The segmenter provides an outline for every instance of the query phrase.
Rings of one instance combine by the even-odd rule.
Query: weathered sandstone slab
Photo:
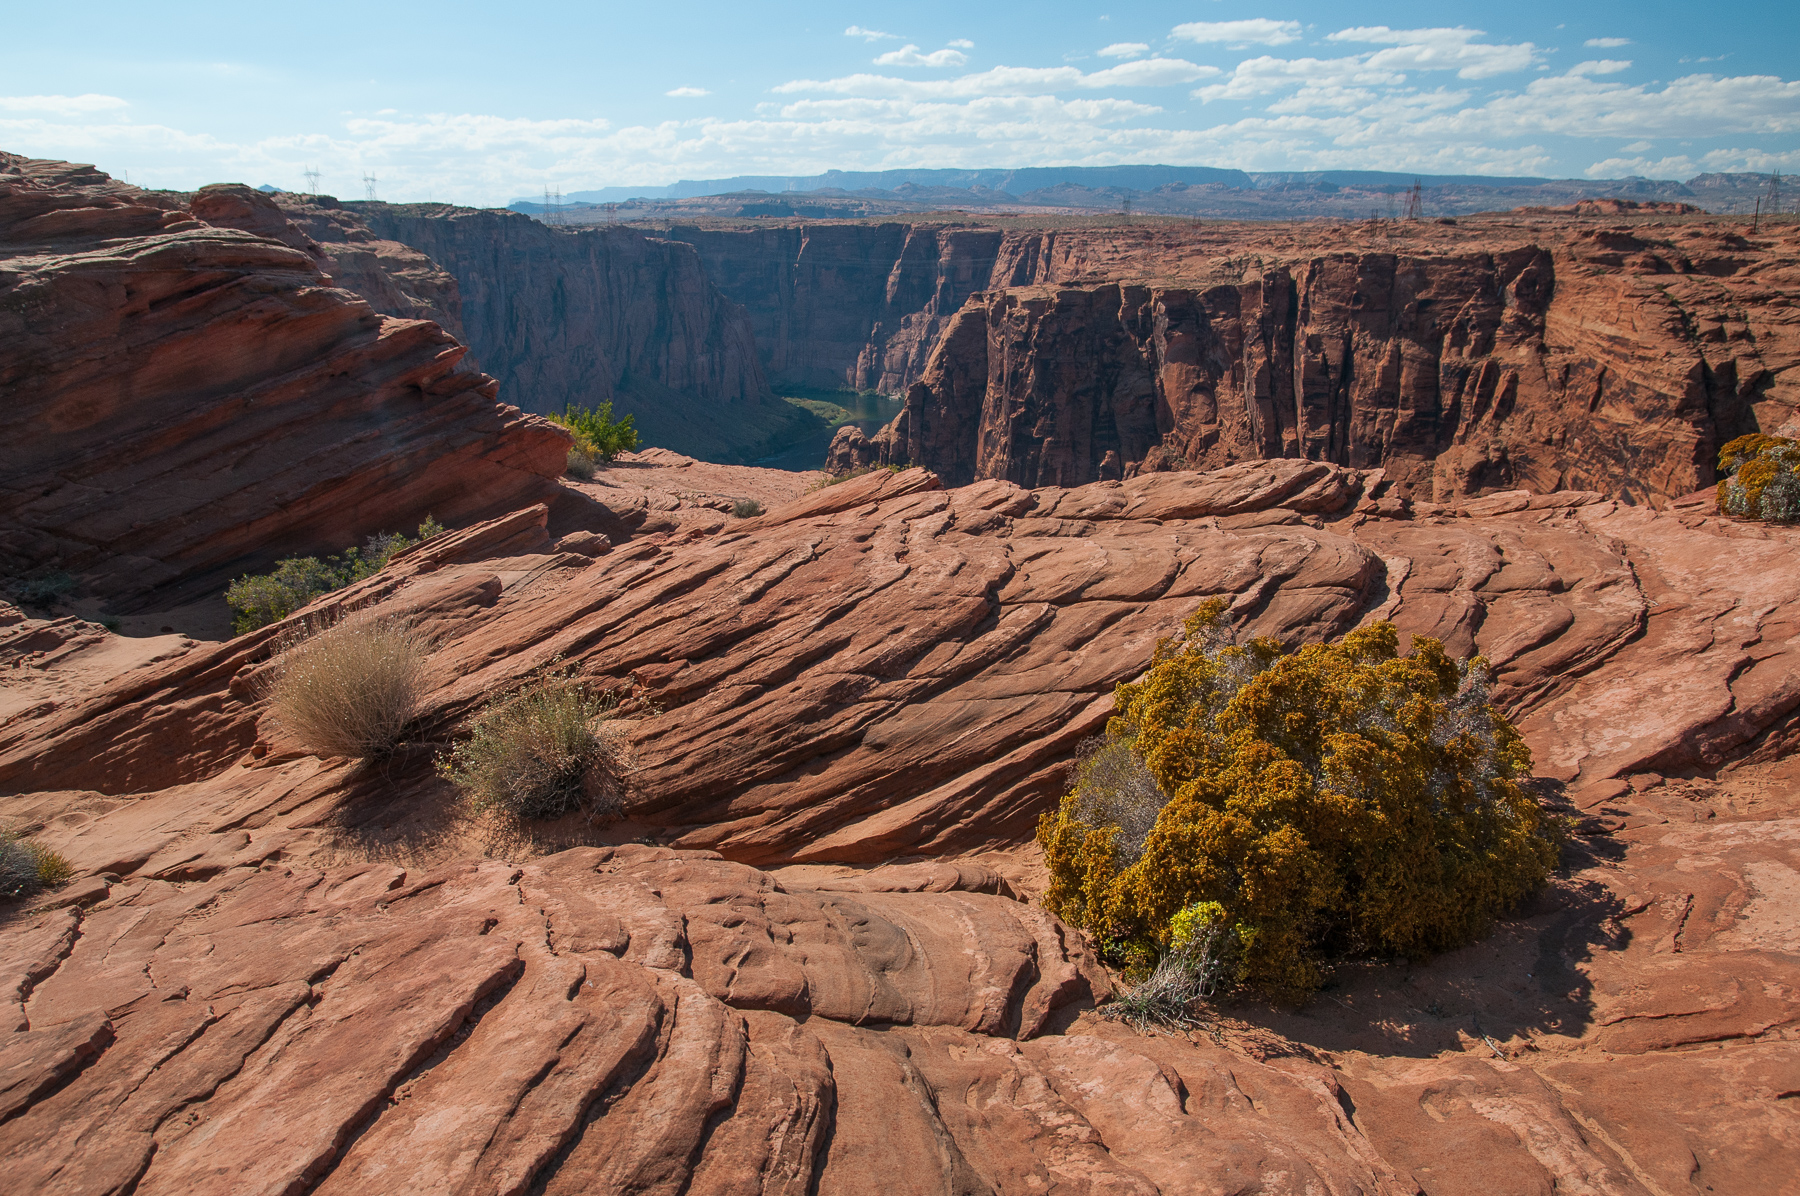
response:
[[[314,252],[236,228],[214,226],[85,168],[7,156],[0,160],[0,393],[5,435],[0,455],[0,565],[13,572],[59,568],[120,609],[173,605],[221,590],[229,577],[287,554],[338,550],[368,534],[411,528],[427,514],[463,523],[539,500],[586,512],[592,504],[559,485],[567,434],[496,400],[494,379],[461,367],[465,348],[432,322],[381,317],[357,296],[332,288]],[[231,207],[226,196],[204,191],[192,201],[203,211]]]

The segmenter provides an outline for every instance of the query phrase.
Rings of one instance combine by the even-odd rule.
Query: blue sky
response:
[[[298,5],[95,3],[81,6],[0,0],[8,50],[0,87],[0,150],[92,162],[143,185],[180,188],[227,180],[301,189],[312,166],[323,190],[354,198],[372,173],[381,198],[495,204],[551,186],[565,191],[692,178],[902,167],[1006,167],[1154,162],[1261,170],[1380,169],[1418,172],[1686,178],[1706,170],[1800,170],[1800,3],[1389,3],[1036,3],[1027,5],[762,3],[611,4],[317,3]]]

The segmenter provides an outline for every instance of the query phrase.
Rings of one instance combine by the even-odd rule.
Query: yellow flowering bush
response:
[[[1115,755],[1104,784],[1091,764],[1079,771],[1076,787],[1038,829],[1052,880],[1045,902],[1054,913],[1103,937],[1120,957],[1140,962],[1188,950],[1197,928],[1206,928],[1216,950],[1228,927],[1237,979],[1290,995],[1317,988],[1329,959],[1367,953],[1421,955],[1467,942],[1546,878],[1558,854],[1561,830],[1519,783],[1530,771],[1530,756],[1518,734],[1489,701],[1486,660],[1453,661],[1436,640],[1418,639],[1410,656],[1398,655],[1398,631],[1385,622],[1289,653],[1268,638],[1235,645],[1218,598],[1189,618],[1182,638],[1159,645],[1151,669],[1139,682],[1119,685],[1105,749]],[[1142,814],[1144,784],[1152,782],[1164,801],[1146,835],[1125,829]],[[1141,775],[1122,781],[1121,751]]]
[[[1736,438],[1724,446],[1720,453],[1719,470],[1724,476],[1716,488],[1720,512],[1751,520],[1786,523],[1800,522],[1800,441],[1757,433]]]

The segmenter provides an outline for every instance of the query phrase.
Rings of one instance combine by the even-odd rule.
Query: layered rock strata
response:
[[[1655,514],[1585,492],[1491,497],[1467,519],[1443,509],[1410,512],[1380,480],[1322,463],[1286,460],[1034,492],[997,482],[944,491],[927,472],[876,473],[816,492],[759,518],[645,523],[629,545],[551,540],[542,506],[414,548],[377,577],[322,600],[321,611],[375,604],[407,617],[435,639],[438,682],[422,713],[421,740],[442,738],[485,699],[558,660],[662,713],[629,722],[633,820],[676,847],[713,849],[749,863],[876,860],[1022,841],[1063,784],[1075,746],[1105,725],[1114,685],[1145,668],[1154,644],[1207,596],[1227,595],[1243,630],[1293,642],[1328,637],[1375,616],[1496,663],[1499,700],[1527,729],[1542,774],[1578,786],[1641,768],[1717,766],[1800,707],[1788,597],[1800,590],[1789,533],[1692,514]],[[126,794],[197,785],[134,808],[170,820],[153,836],[138,822],[137,852],[193,838],[215,817],[242,824],[248,795],[301,787],[347,812],[436,805],[445,791],[425,755],[397,758],[379,775],[307,756],[270,722],[255,678],[285,629],[279,625],[135,670],[84,700],[49,702],[0,728],[0,788]]]
[[[410,528],[428,514],[458,524],[536,501],[591,515],[590,502],[558,485],[568,436],[552,425],[496,401],[497,382],[462,365],[465,347],[429,320],[386,318],[323,274],[320,251],[291,227],[278,238],[209,223],[167,196],[151,196],[87,168],[7,156],[0,160],[0,341],[0,430],[0,564],[11,573],[58,568],[121,610],[179,603],[222,590],[228,577],[293,552],[335,551],[377,532]],[[272,213],[205,191],[191,202],[233,224],[267,220]]]
[[[632,414],[648,443],[715,460],[748,460],[773,450],[811,426],[810,416],[772,396],[757,357],[755,342],[744,312],[713,285],[691,247],[626,229],[573,230],[550,227],[519,214],[424,205],[368,204],[343,205],[378,239],[402,242],[426,255],[458,280],[463,329],[482,366],[499,378],[505,395],[528,410],[547,413],[612,401],[616,414]],[[291,210],[300,221],[328,218],[301,204]]]
[[[74,860],[82,879],[0,929],[0,991],[13,993],[0,1136],[15,1174],[62,1191],[420,1190],[1103,1191],[1488,1192],[1499,1174],[1521,1186],[1633,1193],[1778,1184],[1792,1135],[1793,934],[1779,902],[1793,873],[1793,801],[1795,532],[1719,520],[1702,497],[1662,514],[1583,492],[1508,493],[1449,508],[1406,503],[1381,476],[1288,459],[1035,492],[998,481],[946,492],[930,474],[880,472],[820,490],[753,520],[673,526],[618,547],[548,534],[542,507],[440,537],[308,613],[361,604],[408,618],[434,640],[433,689],[413,744],[371,769],[311,755],[270,720],[257,680],[282,627],[220,645],[182,644],[82,694],[49,690],[0,726],[0,780],[11,822]],[[1017,898],[1031,872],[1012,854],[1064,782],[1071,749],[1104,722],[1112,684],[1144,668],[1155,639],[1210,594],[1228,595],[1241,629],[1311,639],[1380,616],[1493,658],[1549,792],[1578,823],[1567,876],[1491,938],[1429,965],[1361,964],[1306,1012],[1233,1006],[1212,1035],[1143,1037],[1085,1011],[1107,986],[1079,937]],[[633,771],[625,822],[543,828],[593,845],[510,864],[470,858],[431,758],[486,696],[551,663],[631,694],[621,729]],[[80,628],[18,624],[0,649],[47,679],[79,651]]]
[[[864,457],[933,468],[954,484],[988,477],[1027,485],[1070,485],[1147,470],[1212,467],[1238,460],[1291,456],[1373,468],[1418,497],[1438,500],[1503,489],[1593,489],[1635,504],[1660,505],[1711,482],[1719,446],[1745,431],[1795,429],[1800,402],[1800,337],[1792,314],[1800,291],[1800,241],[1789,228],[1752,243],[1734,232],[1696,225],[1480,237],[1481,247],[1436,232],[1411,251],[1355,249],[1297,258],[1283,253],[1188,264],[1196,281],[1012,286],[976,294],[947,324],[901,415]]]

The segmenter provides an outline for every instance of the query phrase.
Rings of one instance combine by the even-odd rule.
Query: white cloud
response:
[[[1140,56],[1148,52],[1150,48],[1146,43],[1131,43],[1124,42],[1108,45],[1097,52],[1100,57],[1131,58]]]
[[[864,28],[856,25],[850,25],[844,32],[845,37],[859,37],[868,42],[872,42],[880,40],[898,40],[898,36],[888,32]]]
[[[967,39],[953,39],[947,43],[949,46],[964,49],[973,49],[976,44]]]
[[[1565,73],[1570,76],[1579,75],[1598,75],[1619,73],[1630,68],[1632,64],[1630,60],[1590,60],[1576,64]]]
[[[1298,85],[1315,88],[1394,86],[1405,83],[1406,75],[1387,69],[1371,68],[1363,58],[1319,59],[1315,58],[1289,59],[1262,56],[1241,62],[1226,82],[1199,88],[1192,93],[1193,97],[1209,102],[1217,100],[1240,100],[1287,90]]]
[[[671,97],[703,97],[711,94],[710,90],[689,86],[681,86],[668,91],[664,94]]]
[[[129,103],[119,97],[90,93],[76,96],[50,95],[16,96],[0,96],[0,111],[41,113],[65,117],[76,117],[127,108]]]
[[[1162,86],[1192,82],[1220,74],[1219,69],[1178,59],[1153,58],[1130,62],[1087,74],[1072,66],[1045,68],[996,67],[983,72],[942,80],[912,80],[873,74],[859,74],[825,80],[793,80],[771,89],[778,94],[810,92],[917,99],[1048,94],[1070,90],[1087,90],[1123,86]]]
[[[1224,43],[1236,46],[1255,44],[1280,45],[1300,40],[1301,26],[1296,20],[1280,21],[1262,18],[1217,22],[1193,22],[1175,26],[1171,32],[1174,37],[1199,43]]]
[[[873,61],[876,65],[944,67],[965,65],[968,57],[957,49],[947,48],[934,51],[928,54],[922,53],[917,45],[908,43],[904,47],[878,55]]]
[[[1375,52],[1367,59],[1372,66],[1405,69],[1440,70],[1455,69],[1461,78],[1478,79],[1528,68],[1537,60],[1537,48],[1533,43],[1503,44],[1475,44],[1472,39],[1486,35],[1483,31],[1459,27],[1446,27],[1398,30],[1383,26],[1346,28],[1327,36],[1329,41],[1388,45],[1392,48]]]
[[[1601,48],[1606,49],[1617,48],[1633,44],[1632,39],[1617,37],[1588,38],[1583,44],[1588,48]]]

